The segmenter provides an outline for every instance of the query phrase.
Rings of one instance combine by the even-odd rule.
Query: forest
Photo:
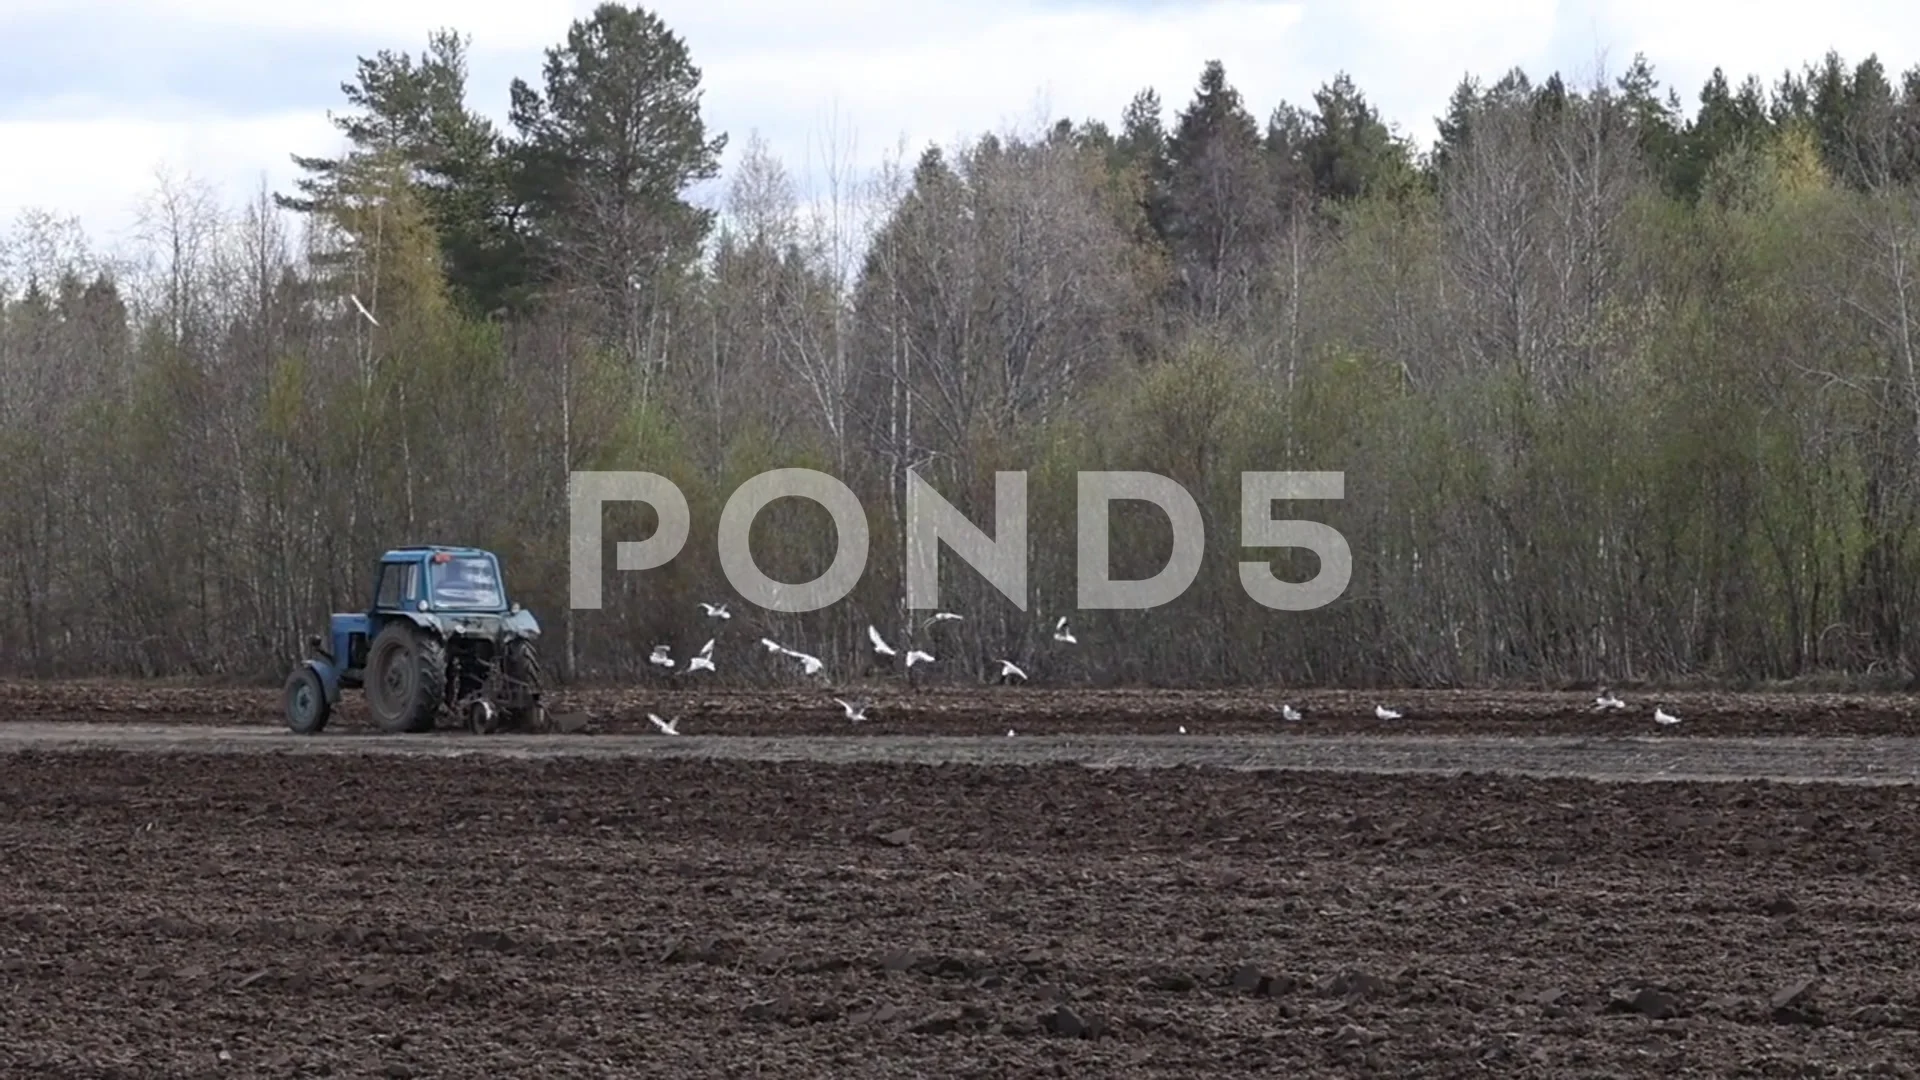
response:
[[[573,680],[633,679],[659,642],[685,657],[718,632],[717,681],[766,679],[762,634],[856,670],[869,622],[892,636],[906,625],[901,513],[909,470],[992,533],[997,470],[1027,472],[1030,561],[1026,610],[946,553],[940,604],[967,617],[940,629],[936,678],[981,679],[1013,657],[1039,682],[1440,686],[1825,679],[1903,684],[1920,671],[1920,78],[1832,52],[1778,75],[1718,72],[1686,102],[1638,55],[1623,72],[1576,81],[1514,69],[1462,78],[1431,146],[1413,146],[1337,71],[1304,104],[1245,102],[1220,64],[1205,63],[1185,102],[1142,91],[1109,120],[1067,118],[903,156],[873,173],[837,161],[810,190],[751,133],[714,131],[703,119],[697,50],[647,9],[608,3],[581,19],[512,92],[504,127],[473,110],[461,33],[359,59],[336,113],[342,156],[298,159],[300,183],[230,205],[193,181],[164,181],[148,200],[138,260],[104,259],[72,219],[32,210],[0,232],[0,544],[0,675],[280,679],[329,611],[365,607],[379,551],[409,543],[475,543],[500,553],[511,590],[542,619],[548,667]],[[866,573],[849,599],[817,612],[779,616],[735,601],[730,622],[703,619],[699,602],[732,598],[714,546],[721,505],[747,477],[791,465],[830,471],[861,495],[873,535]],[[1200,501],[1207,549],[1194,587],[1154,610],[1075,612],[1075,475],[1087,469],[1147,469],[1175,479]],[[602,610],[568,610],[568,473],[619,468],[667,474],[688,495],[694,526],[678,558],[646,573],[608,570]],[[1270,611],[1243,591],[1236,564],[1269,558],[1292,581],[1318,572],[1311,554],[1241,547],[1241,472],[1342,470],[1344,500],[1280,506],[1340,529],[1354,552],[1349,590],[1314,612]],[[783,499],[755,523],[753,551],[765,574],[796,582],[824,572],[837,538],[822,507]],[[1152,576],[1172,549],[1168,519],[1144,503],[1115,506],[1112,576]],[[653,515],[635,504],[607,509],[606,540],[646,538]],[[1061,650],[1049,632],[1069,612],[1079,644]],[[689,200],[701,182],[724,184],[720,206]]]

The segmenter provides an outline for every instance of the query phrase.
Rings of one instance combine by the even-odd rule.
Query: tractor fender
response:
[[[308,658],[302,661],[302,666],[313,671],[321,683],[327,702],[331,705],[338,705],[340,700],[339,669],[329,661],[318,658]]]
[[[503,636],[511,638],[536,639],[541,631],[537,620],[531,612],[523,608],[503,616],[502,621]]]

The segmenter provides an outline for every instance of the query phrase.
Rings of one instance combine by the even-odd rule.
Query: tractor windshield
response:
[[[432,567],[432,602],[435,607],[459,609],[496,609],[504,606],[503,594],[493,563],[487,558],[468,556],[451,558]]]

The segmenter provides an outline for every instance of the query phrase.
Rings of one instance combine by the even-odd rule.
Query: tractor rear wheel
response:
[[[331,706],[327,699],[322,681],[311,667],[303,664],[291,674],[284,687],[283,696],[287,722],[291,732],[304,735],[318,734],[325,728],[330,717]]]
[[[364,685],[371,714],[381,730],[388,733],[431,732],[446,694],[447,662],[445,646],[434,634],[405,622],[393,622],[376,636],[368,652]]]
[[[506,683],[504,727],[510,730],[525,731],[539,727],[540,698],[545,678],[537,652],[531,639],[515,638],[504,644],[501,659],[501,671]]]

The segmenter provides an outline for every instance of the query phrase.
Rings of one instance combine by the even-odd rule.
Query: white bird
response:
[[[1015,731],[1010,728],[1005,735],[1010,738],[1015,736]]]
[[[1001,665],[1000,678],[1017,678],[1024,681],[1027,677],[1024,671],[1010,661],[1004,659],[1000,661]]]
[[[1666,713],[1663,709],[1656,707],[1654,714],[1654,718],[1657,723],[1664,725],[1671,725],[1680,723],[1680,719],[1676,716]]]
[[[874,626],[870,624],[868,630],[869,638],[876,653],[885,656],[896,656],[896,650],[886,643]]]
[[[669,735],[678,735],[677,727],[678,718],[670,722],[664,720],[656,714],[648,713],[648,719],[663,733]]]
[[[1610,693],[1604,693],[1595,699],[1593,707],[1597,710],[1615,710],[1625,708],[1625,702]]]
[[[1074,643],[1078,641],[1067,628],[1067,616],[1061,616],[1057,622],[1053,637],[1055,641],[1066,643]]]
[[[716,671],[711,656],[715,643],[715,639],[709,639],[697,655],[689,659],[686,669],[688,673],[700,670]]]
[[[1393,720],[1401,718],[1401,713],[1387,708],[1380,705],[1376,705],[1375,712],[1376,717],[1381,720]]]
[[[768,638],[763,638],[759,641],[769,652],[788,656],[800,660],[806,674],[811,675],[817,672],[822,668],[823,664],[818,658],[793,650],[779,644]]]
[[[907,667],[911,667],[918,662],[933,662],[935,658],[932,655],[920,650],[913,650],[908,653],[905,658],[905,663]]]
[[[362,315],[375,327],[379,326],[378,321],[364,305],[356,295],[350,293],[349,298],[358,311]]]
[[[1301,719],[1301,714],[1289,704],[1282,704],[1280,708],[1280,712],[1284,720],[1289,721],[1297,721]]]
[[[816,657],[793,650],[782,648],[781,652],[788,656],[801,661],[804,673],[810,676],[820,671],[824,663]]]
[[[726,604],[715,605],[705,602],[699,602],[704,614],[710,617],[725,620],[731,617]]]
[[[963,618],[961,615],[949,612],[937,612],[922,624],[922,630],[938,622],[949,621],[957,621]]]
[[[1180,725],[1178,729],[1178,733],[1183,735],[1187,734],[1187,730],[1184,725]]]
[[[848,720],[852,722],[862,722],[866,717],[867,703],[863,703],[857,707],[843,699],[837,698],[832,699],[842,706]]]
[[[649,662],[655,665],[670,668],[675,667],[675,662],[669,656],[669,647],[665,645],[656,645],[652,653],[649,657]]]

